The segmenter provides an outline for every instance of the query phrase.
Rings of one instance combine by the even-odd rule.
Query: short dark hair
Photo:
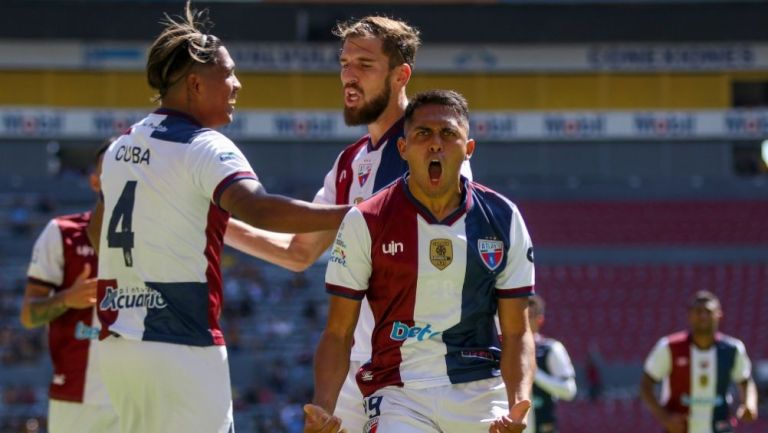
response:
[[[713,309],[721,310],[721,304],[719,298],[713,293],[709,291],[705,290],[700,290],[695,293],[690,299],[688,307],[693,308],[698,305],[701,304],[711,305]]]
[[[447,107],[455,113],[459,118],[461,124],[469,130],[469,113],[468,104],[465,98],[459,93],[453,90],[447,90],[438,89],[434,90],[430,90],[418,93],[412,98],[406,108],[404,118],[407,126],[412,119],[415,110],[426,105],[439,105]]]
[[[414,66],[416,53],[421,43],[419,30],[403,21],[383,16],[368,16],[358,20],[353,19],[345,22],[339,23],[333,31],[334,35],[341,39],[342,43],[350,38],[363,38],[372,37],[382,40],[382,51],[388,56],[390,69],[404,63]]]
[[[166,27],[155,40],[150,48],[146,67],[147,79],[149,86],[157,91],[156,100],[161,100],[172,86],[181,80],[192,67],[197,64],[215,64],[217,51],[222,45],[221,40],[214,35],[206,33],[213,24],[209,19],[207,10],[199,11],[191,9],[191,0],[186,1],[183,17],[172,18],[166,14],[165,20],[160,22]]]
[[[545,302],[543,298],[538,295],[534,295],[528,298],[528,303],[529,307],[531,306],[535,306],[537,310],[540,315],[544,315],[545,307]]]
[[[98,162],[99,158],[103,156],[111,144],[111,143],[115,141],[120,137],[116,136],[112,136],[104,140],[101,144],[97,149],[94,155],[93,160],[94,164]]]

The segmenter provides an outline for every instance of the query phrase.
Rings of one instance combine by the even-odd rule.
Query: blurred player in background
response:
[[[722,313],[720,300],[709,291],[698,291],[688,304],[688,316],[689,330],[661,338],[645,361],[644,374],[641,382],[640,395],[651,412],[668,433],[723,433],[732,432],[738,419],[749,421],[757,419],[757,392],[751,377],[751,363],[743,343],[736,338],[719,333],[718,328]],[[738,407],[732,413],[730,389],[733,384],[737,387],[740,399]],[[663,381],[661,397],[658,401],[653,393],[653,384]]]
[[[118,420],[97,370],[95,346],[99,331],[95,308],[96,294],[97,257],[86,234],[86,228],[91,216],[91,212],[56,217],[49,222],[36,241],[28,271],[28,281],[21,310],[21,322],[28,329],[48,324],[48,345],[53,367],[53,375],[49,391],[48,429],[50,433],[103,433],[118,432]],[[100,190],[100,178],[103,155],[109,143],[97,151],[94,169],[89,178],[91,188],[97,194]]]
[[[556,403],[558,399],[570,401],[575,397],[577,391],[575,377],[575,371],[570,358],[562,343],[554,339],[542,336],[540,330],[544,323],[545,315],[545,301],[538,295],[534,295],[529,300],[528,312],[531,330],[534,334],[537,369],[534,379],[533,392],[533,409],[530,413],[526,433],[554,433],[558,432],[556,412]]]
[[[403,116],[408,103],[406,87],[413,71],[416,53],[420,45],[419,30],[402,21],[380,16],[370,16],[340,24],[333,33],[343,42],[340,57],[345,123],[350,126],[366,125],[369,133],[340,153],[315,198],[315,203],[357,204],[397,179],[407,170],[407,164],[399,155],[396,143],[403,134]],[[261,231],[254,231],[246,226],[239,227],[234,223],[229,225],[225,239],[228,243],[266,260],[299,272],[313,263],[333,242],[336,230],[285,237]],[[373,318],[367,300],[363,299],[352,351],[349,371],[336,407],[336,413],[344,422],[344,427],[351,432],[361,431],[368,419],[362,407],[362,395],[356,383],[355,376],[359,367],[371,357],[370,339],[373,328]],[[468,159],[462,166],[462,174],[472,179]]]
[[[363,297],[368,298],[375,320],[372,338],[374,356],[357,371],[357,382],[363,394],[369,420],[362,431],[471,433],[476,432],[520,432],[525,428],[534,366],[534,343],[527,317],[528,298],[533,292],[534,273],[531,241],[517,208],[502,196],[459,175],[461,166],[474,150],[475,142],[468,138],[469,121],[466,100],[454,91],[430,91],[414,96],[405,113],[406,136],[397,142],[400,155],[408,163],[409,173],[349,211],[339,231],[326,273],[326,286],[331,295],[328,322],[317,349],[315,359],[315,398],[306,408],[305,432],[336,431],[341,420],[333,414],[344,379]],[[512,406],[509,413],[499,414],[493,406],[508,399]],[[498,311],[503,339],[500,343],[493,315]]]
[[[220,259],[224,233],[231,213],[247,223],[272,230],[291,232],[331,230],[339,225],[348,207],[312,204],[266,193],[241,151],[222,134],[212,129],[231,122],[240,85],[234,71],[235,65],[220,38],[208,33],[205,13],[192,12],[187,1],[184,17],[166,19],[165,28],[150,47],[147,65],[148,83],[157,91],[160,108],[136,124],[109,147],[104,156],[102,218],[96,213],[90,234],[98,233],[99,265],[98,312],[101,323],[100,368],[111,399],[118,414],[122,433],[190,432],[223,433],[234,432],[229,370],[224,339],[218,320],[223,305]]]

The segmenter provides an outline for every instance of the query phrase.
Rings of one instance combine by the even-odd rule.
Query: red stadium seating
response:
[[[755,245],[768,243],[768,201],[682,201],[583,202],[532,202],[518,202],[536,245],[651,245],[656,244],[677,245],[734,244]]]
[[[768,296],[768,263],[755,264],[671,265],[537,265],[537,290],[547,301],[546,323],[543,332],[563,341],[575,362],[584,361],[590,348],[598,349],[604,359],[614,361],[641,361],[661,336],[686,327],[686,301],[697,290],[704,289],[712,291],[720,297],[725,311],[720,330],[742,339],[753,359],[768,358]]]

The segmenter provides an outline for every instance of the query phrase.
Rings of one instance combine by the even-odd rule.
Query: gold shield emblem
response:
[[[703,387],[705,387],[708,385],[709,379],[708,375],[704,374],[701,374],[699,378],[700,385]]]
[[[430,260],[433,265],[440,270],[444,269],[452,263],[453,254],[452,247],[452,241],[449,239],[434,239],[430,241]]]

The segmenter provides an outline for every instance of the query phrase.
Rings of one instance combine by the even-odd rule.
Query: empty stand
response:
[[[518,203],[535,242],[539,245],[623,245],[681,245],[685,246],[738,244],[747,245],[768,245],[768,201],[656,201],[606,202],[594,201],[564,202],[542,202],[530,201]]]

